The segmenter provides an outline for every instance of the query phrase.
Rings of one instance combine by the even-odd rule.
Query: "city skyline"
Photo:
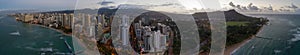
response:
[[[51,9],[55,10],[56,9],[60,9],[64,10],[69,9],[84,9],[88,8],[92,9],[107,8],[117,8],[121,7],[134,8],[144,9],[158,11],[162,11],[176,13],[183,13],[200,12],[207,11],[224,10],[235,9],[241,11],[239,12],[252,13],[269,13],[273,14],[275,13],[284,14],[288,13],[289,14],[299,14],[300,12],[298,7],[300,1],[294,0],[284,0],[286,1],[278,0],[265,0],[261,1],[255,0],[245,0],[247,1],[241,0],[218,0],[219,2],[220,8],[218,9],[209,8],[209,6],[204,6],[203,4],[208,0],[164,0],[166,1],[152,0],[141,1],[137,0],[90,0],[86,1],[82,0],[54,0],[50,2],[46,0],[25,0],[27,1],[21,0],[13,0],[9,1],[1,0],[0,6],[0,11],[11,10],[18,10],[27,9],[38,10],[45,9],[43,10]]]

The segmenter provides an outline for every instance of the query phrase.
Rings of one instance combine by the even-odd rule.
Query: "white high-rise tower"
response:
[[[120,32],[121,30],[121,34],[120,38],[121,38],[123,43],[121,44],[126,45],[128,45],[129,38],[128,40],[129,36],[128,38],[128,31],[129,33],[128,28],[129,28],[128,25],[128,17],[127,16],[123,16],[121,22],[120,30],[121,28]]]

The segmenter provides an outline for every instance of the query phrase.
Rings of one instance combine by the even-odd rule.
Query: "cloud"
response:
[[[286,6],[286,8],[297,9],[299,7],[293,4],[290,5],[292,6]]]
[[[115,6],[105,6],[100,8],[107,8],[111,9],[118,8]]]
[[[114,4],[114,2],[110,1],[109,1],[102,1],[104,2],[100,2],[97,4],[104,5]]]
[[[151,7],[155,7],[168,6],[180,6],[180,4],[176,3],[165,3],[165,4],[153,5],[144,5],[146,6]]]
[[[1,0],[0,3],[0,8],[37,8],[41,9],[46,8],[44,9],[57,8],[74,8],[76,3],[76,0],[50,0],[52,1],[44,0]]]
[[[121,4],[116,6],[118,7],[116,8],[123,9],[133,9],[131,8],[140,9],[145,9],[150,8],[144,5],[131,4]]]
[[[266,9],[270,10],[273,10],[273,7],[271,5]]]
[[[269,7],[264,7],[264,10],[273,11],[274,10],[272,6],[270,4]]]
[[[253,3],[248,4],[248,6],[244,6],[236,4],[236,5],[232,2],[230,2],[229,5],[234,8],[245,11],[257,11],[262,10],[256,6],[253,5]]]
[[[232,7],[235,7],[235,5],[231,2],[228,4]]]
[[[106,1],[107,2],[99,2],[98,4],[104,5],[100,8],[117,8],[126,9],[133,8],[142,9],[146,9],[158,7],[162,7],[171,6],[169,7],[173,6],[177,6],[177,7],[181,5],[177,3],[168,3],[153,5],[147,5],[133,4],[118,4],[114,2],[110,2]],[[110,5],[111,4],[113,5]]]
[[[253,5],[253,3],[251,3],[246,7],[250,10],[259,10],[259,8],[258,7]]]
[[[235,8],[241,9],[241,6],[239,5],[238,4]]]
[[[290,12],[292,10],[286,9],[278,9],[279,11],[284,12]]]
[[[167,6],[176,5],[174,3],[170,3],[168,4],[162,4],[158,6]]]
[[[247,7],[241,7],[241,9],[246,10],[248,10]]]
[[[77,0],[78,3],[76,3],[76,8],[74,9],[87,9],[85,8],[93,9],[97,9],[102,6],[97,3],[101,2],[101,0],[87,0],[89,1],[85,0]]]
[[[280,7],[280,9],[276,9],[279,11],[282,12],[294,12],[300,10],[298,9],[299,7],[293,4],[290,4],[292,5]]]

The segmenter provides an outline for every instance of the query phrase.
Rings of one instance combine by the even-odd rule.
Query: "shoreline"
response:
[[[63,31],[59,29],[48,27],[44,25],[36,24],[29,23],[25,23],[26,24],[28,24],[37,26],[49,29],[56,31],[62,34],[67,36],[71,36],[72,38],[72,33],[66,33]],[[24,23],[24,22],[23,21],[19,21],[16,19],[14,19],[18,22],[20,22]],[[12,16],[10,17],[15,17],[13,16]],[[8,16],[9,16],[9,15],[8,14]]]
[[[258,33],[262,30],[264,26],[262,26],[257,32],[257,34],[253,35],[250,37],[244,40],[243,41],[236,44],[234,44],[225,48],[224,53],[224,55],[230,55],[240,49],[240,47],[244,46],[245,44],[249,42],[254,38],[255,38]],[[72,33],[68,34],[59,29],[57,29],[49,27],[43,25],[28,23],[25,24],[29,24],[39,26],[41,27],[50,29],[58,32],[62,34],[67,36],[71,36],[72,38]],[[204,54],[208,54],[210,53],[204,52]]]
[[[254,38],[255,38],[258,33],[262,30],[264,26],[263,25],[260,29],[259,27],[259,31],[258,29],[257,34],[253,35],[250,37],[246,39],[241,42],[231,45],[227,47],[226,48],[225,46],[224,55],[230,55],[240,49],[240,47],[244,46],[245,44],[249,42]],[[209,52],[203,52],[201,53],[199,54],[201,55],[209,55]]]
[[[240,47],[244,46],[245,44],[249,42],[254,38],[255,38],[255,36],[251,36],[250,38],[243,40],[243,41],[233,45],[229,46],[225,48],[224,55],[230,55],[240,49]]]
[[[67,36],[72,36],[72,33],[67,33],[62,30],[54,28],[48,27],[44,25],[36,24],[29,23],[25,23],[22,21],[18,21],[16,18],[15,20],[16,22],[20,22],[26,24],[38,26],[43,28],[47,28],[48,29],[53,30]],[[9,17],[13,17],[15,16],[11,16]],[[8,14],[8,16],[9,16],[9,15]],[[2,17],[1,16],[1,18],[2,18]]]
[[[236,44],[234,44],[225,48],[224,55],[231,55],[231,54],[236,52],[236,51],[240,49],[240,47],[244,46],[245,44],[249,42],[256,37],[257,34],[261,31],[262,31],[262,30],[264,26],[263,26],[260,28],[259,29],[255,35],[253,35],[250,37],[244,40],[243,41]]]
[[[64,35],[68,36],[72,36],[72,33],[68,33],[70,34],[64,32],[63,30],[62,32],[62,30],[49,27],[43,25],[35,24],[31,24],[34,25],[39,26],[45,28],[53,30],[58,32]],[[32,23],[28,23],[26,24],[30,24]]]
[[[39,26],[45,28],[53,30],[58,32],[64,35],[68,36],[72,36],[72,33],[69,34],[62,31],[62,30],[49,27],[42,25],[37,24],[25,23],[27,24]]]

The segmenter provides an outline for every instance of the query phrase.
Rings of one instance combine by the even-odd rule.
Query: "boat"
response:
[[[41,55],[46,55],[46,53],[41,53]]]
[[[267,25],[271,25],[271,23],[269,22],[267,22]]]
[[[19,31],[15,32],[9,34],[11,35],[15,35],[18,36],[22,35],[19,33]]]
[[[282,51],[280,50],[274,50],[275,53],[280,53]]]
[[[60,39],[65,39],[62,37],[60,37]]]
[[[52,52],[53,50],[53,48],[41,48],[40,51],[47,52]]]
[[[252,49],[256,47],[252,46],[251,49],[252,47]]]

